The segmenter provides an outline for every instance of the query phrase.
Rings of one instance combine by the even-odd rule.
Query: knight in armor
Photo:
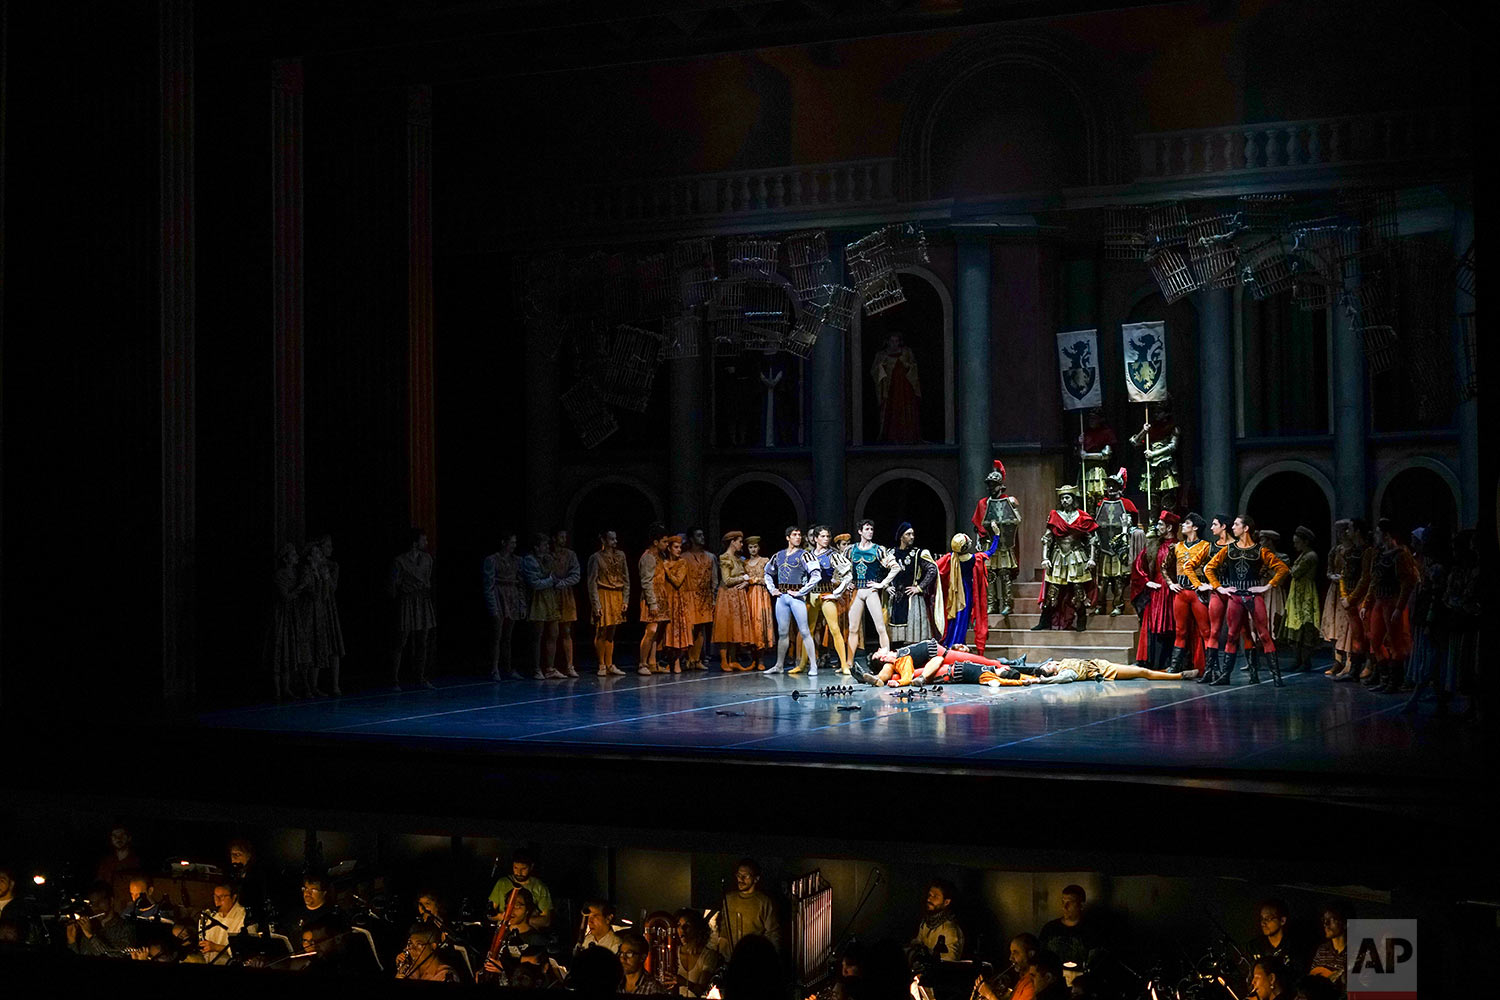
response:
[[[816,652],[809,624],[805,598],[819,583],[820,573],[816,562],[811,562],[802,546],[803,533],[800,527],[794,525],[786,528],[787,547],[775,554],[766,565],[764,580],[767,592],[773,600],[778,632],[776,661],[765,673],[783,673],[790,640],[790,629],[794,621],[810,665],[809,673],[816,673]]]
[[[972,518],[981,546],[987,545],[987,540],[995,540],[994,555],[989,560],[988,612],[1007,616],[1012,613],[1013,597],[1013,583],[1019,567],[1018,552],[1018,536],[1021,517],[1018,500],[1007,492],[1005,468],[1001,460],[994,460],[992,470],[986,477],[987,495],[979,500]]]
[[[1412,639],[1408,619],[1407,607],[1418,580],[1418,571],[1412,552],[1401,542],[1390,519],[1382,518],[1376,524],[1374,531],[1374,552],[1370,585],[1358,612],[1366,630],[1368,650],[1375,663],[1371,687],[1383,693],[1397,693],[1400,689],[1404,664],[1412,649]]]
[[[1145,462],[1145,474],[1153,492],[1151,499],[1162,508],[1171,509],[1176,507],[1181,484],[1177,463],[1177,455],[1180,437],[1169,407],[1163,404],[1156,420],[1145,423],[1130,440],[1133,445],[1142,448]]]
[[[882,601],[889,585],[900,570],[888,549],[874,541],[875,524],[871,519],[864,519],[858,525],[859,541],[851,546],[847,552],[852,580],[851,585],[853,596],[848,613],[848,629],[847,646],[851,655],[861,645],[863,636],[863,614],[867,610],[876,630],[879,640],[879,649],[890,649],[890,641]]]
[[[1088,411],[1086,429],[1080,433],[1076,450],[1077,456],[1083,464],[1086,507],[1094,507],[1103,499],[1107,472],[1117,440],[1116,433],[1105,420],[1102,411],[1096,407]]]
[[[1227,642],[1212,684],[1229,685],[1242,632],[1248,620],[1266,658],[1275,686],[1283,685],[1264,595],[1273,588],[1281,585],[1289,575],[1289,568],[1272,550],[1260,543],[1254,520],[1241,513],[1230,523],[1234,542],[1216,551],[1204,568],[1208,582],[1227,602]],[[1253,644],[1248,651],[1250,684],[1259,683],[1258,661]]]
[[[1085,630],[1097,557],[1096,524],[1092,516],[1078,508],[1079,490],[1075,484],[1057,488],[1058,506],[1049,513],[1046,532],[1042,537],[1044,579],[1039,620],[1033,630],[1063,628],[1065,621],[1063,610],[1070,602],[1074,613],[1074,627],[1079,631]]]
[[[1123,497],[1128,472],[1121,466],[1116,473],[1106,478],[1104,498],[1098,504],[1095,514],[1098,561],[1098,604],[1095,610],[1101,612],[1108,605],[1110,618],[1118,616],[1123,612],[1131,570],[1131,533],[1139,520],[1139,513],[1132,501]]]

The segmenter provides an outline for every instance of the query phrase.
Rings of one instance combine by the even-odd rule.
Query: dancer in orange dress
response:
[[[765,574],[769,559],[761,554],[761,536],[748,536],[745,540],[746,552],[745,571],[749,579],[746,593],[752,627],[752,637],[749,641],[752,647],[752,667],[757,670],[764,670],[763,654],[775,646],[776,638],[773,602],[765,585]]]
[[[576,587],[581,577],[580,563],[576,552],[568,547],[569,533],[564,529],[555,529],[553,533],[553,573],[558,589],[558,636],[564,656],[565,666],[561,673],[570,678],[578,677],[574,659],[573,628],[578,619]]]
[[[598,664],[598,676],[619,676],[625,673],[614,664],[614,636],[617,627],[625,621],[625,610],[629,589],[628,563],[623,552],[619,551],[616,531],[607,530],[600,533],[600,549],[589,557],[587,576],[587,587],[592,609],[592,619],[595,630],[594,643]]]
[[[682,557],[687,567],[686,591],[688,599],[689,616],[693,627],[693,638],[688,665],[690,670],[704,670],[703,653],[709,630],[715,618],[715,591],[717,587],[718,561],[706,548],[705,531],[701,528],[691,528],[686,534],[684,551]]]
[[[693,597],[689,589],[690,570],[688,561],[683,558],[683,538],[681,534],[670,536],[662,566],[662,572],[665,579],[661,609],[666,618],[659,641],[671,663],[671,673],[682,673],[681,659],[692,649],[694,631],[692,619]]]
[[[1373,672],[1365,662],[1367,647],[1364,627],[1359,611],[1369,591],[1376,551],[1370,544],[1369,523],[1362,519],[1353,519],[1350,525],[1341,578],[1338,583],[1340,599],[1339,606],[1345,612],[1343,632],[1337,638],[1336,651],[1344,653],[1344,666],[1333,678],[1339,682],[1366,678]]]
[[[657,656],[660,635],[667,620],[662,604],[666,584],[663,561],[669,538],[665,526],[654,522],[648,529],[647,548],[638,559],[638,572],[641,585],[640,619],[644,627],[639,653],[637,674],[645,676],[661,671]]]
[[[719,647],[721,671],[753,669],[740,663],[738,652],[748,646],[753,657],[757,635],[748,597],[750,580],[745,561],[740,555],[743,544],[743,533],[737,530],[726,532],[722,539],[726,550],[717,558],[719,581],[713,627],[715,641]],[[734,660],[730,659],[730,646],[738,647]]]

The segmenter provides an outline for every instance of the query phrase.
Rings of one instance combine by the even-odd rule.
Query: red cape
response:
[[[988,597],[986,568],[988,556],[980,552],[973,555],[971,571],[973,575],[971,618],[975,635],[975,647],[978,653],[984,654],[989,625],[988,618]],[[938,576],[935,586],[942,587],[954,554],[950,552],[945,554],[937,560]],[[946,621],[942,623],[934,623],[946,630]],[[965,642],[965,637],[956,638],[956,642]]]

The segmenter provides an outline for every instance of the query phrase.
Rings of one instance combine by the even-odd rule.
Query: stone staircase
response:
[[[1138,619],[1132,606],[1127,602],[1121,615],[1112,618],[1105,614],[1089,616],[1086,631],[1058,630],[1030,631],[1039,621],[1038,599],[1041,589],[1041,581],[1017,582],[1013,586],[1013,614],[1003,617],[997,614],[990,614],[986,656],[1012,658],[1026,654],[1030,663],[1038,663],[1050,657],[1102,658],[1118,663],[1134,663]],[[968,642],[973,643],[972,628]]]

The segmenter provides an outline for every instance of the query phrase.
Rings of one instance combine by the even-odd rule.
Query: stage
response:
[[[849,683],[849,679],[826,671],[814,678],[719,672],[599,678],[591,674],[569,681],[438,679],[438,687],[223,710],[198,716],[199,725],[360,741],[467,744],[484,751],[710,756],[797,761],[860,761],[891,766],[1068,770],[1185,776],[1182,771],[1311,780],[1342,778],[1416,783],[1449,772],[1464,744],[1452,722],[1432,717],[1430,704],[1416,717],[1401,713],[1407,697],[1382,695],[1315,673],[1287,674],[1285,688],[1248,684],[1241,670],[1229,688],[1187,682],[1142,680],[1003,688],[959,685],[900,701],[894,690],[857,687],[852,695],[819,694],[825,686]]]

